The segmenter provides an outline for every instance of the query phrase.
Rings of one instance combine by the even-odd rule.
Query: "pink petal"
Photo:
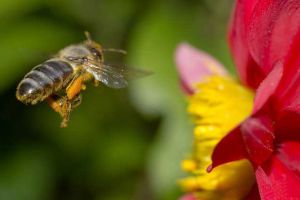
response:
[[[252,56],[257,64],[262,67],[263,73],[267,74],[271,71],[276,61],[283,60],[289,51],[290,47],[294,40],[296,35],[300,28],[300,1],[292,0],[275,0],[271,1],[269,0],[267,1],[258,1],[252,14],[248,28],[248,38],[247,36],[250,51]]]
[[[177,47],[175,56],[177,67],[183,87],[189,93],[196,89],[196,84],[202,82],[205,77],[213,75],[226,75],[227,73],[226,69],[221,65],[218,61],[208,54],[202,51],[196,49],[186,43],[182,43]]]
[[[197,200],[197,198],[193,195],[195,194],[187,194],[183,196],[178,200]]]
[[[257,168],[256,173],[256,177],[259,188],[260,193],[262,200],[275,200],[273,199],[284,200],[299,199],[300,195],[300,181],[299,177],[282,162],[277,156],[273,156],[271,159],[262,166]]]

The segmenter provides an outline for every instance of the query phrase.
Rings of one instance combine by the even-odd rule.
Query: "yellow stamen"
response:
[[[191,172],[197,169],[197,162],[196,164],[195,160],[189,159],[185,159],[187,160],[183,160],[181,164],[181,166],[184,171]]]
[[[195,122],[193,151],[189,159],[182,161],[182,169],[192,174],[179,182],[185,191],[194,192],[199,199],[239,200],[246,196],[254,182],[254,177],[253,170],[250,163],[245,160],[238,161],[219,166],[210,173],[206,173],[206,169],[211,162],[211,155],[214,148],[219,141],[231,130],[247,117],[251,113],[253,101],[253,93],[239,84],[234,80],[228,77],[212,76],[205,81],[197,85],[197,92],[189,98],[189,103],[188,112],[194,116]]]

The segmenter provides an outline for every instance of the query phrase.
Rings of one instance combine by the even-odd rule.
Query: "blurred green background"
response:
[[[184,176],[180,169],[180,161],[190,152],[192,141],[192,124],[186,112],[186,100],[180,89],[174,61],[174,50],[180,42],[187,41],[197,47],[205,50],[212,54],[232,70],[231,60],[227,50],[226,37],[227,23],[233,0],[164,0],[142,1],[134,0],[0,0],[0,109],[0,200],[7,200],[124,200],[171,200],[176,199],[182,194],[175,181]],[[130,83],[130,87],[122,90],[116,90],[88,85],[88,89],[84,92],[82,105],[72,113],[69,127],[65,129],[59,128],[61,118],[44,103],[33,106],[27,106],[15,100],[15,88],[24,75],[34,66],[42,62],[66,45],[79,42],[85,39],[83,33],[85,29],[89,31],[94,39],[106,47],[126,49],[128,56],[107,55],[107,63],[122,64],[151,71],[153,75]]]

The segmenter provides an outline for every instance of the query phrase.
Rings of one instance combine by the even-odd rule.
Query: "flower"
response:
[[[257,1],[256,4],[249,0],[247,1],[238,1],[237,3],[231,36],[232,46],[233,52],[237,51],[237,46],[248,46],[248,55],[255,63],[253,70],[261,69],[264,77],[257,87],[252,114],[238,126],[227,135],[221,141],[216,147],[212,156],[213,163],[209,170],[221,164],[245,158],[250,160],[255,169],[255,173],[260,195],[262,199],[299,199],[300,195],[300,152],[300,128],[299,124],[300,120],[300,97],[299,93],[300,89],[300,60],[298,55],[300,42],[300,1]],[[241,62],[238,54],[234,54],[237,65],[242,72],[246,63]],[[252,6],[251,17],[247,18],[250,14],[242,10],[249,6]],[[241,26],[245,26],[246,34],[242,42],[241,38],[242,36]],[[237,16],[246,18],[245,22],[238,22]],[[243,63],[238,66],[238,62]],[[251,64],[247,67],[251,69]],[[250,75],[246,75],[250,79]],[[254,83],[253,88],[256,87]]]
[[[300,58],[298,54],[300,47],[300,2],[291,0],[279,1],[264,1],[238,0],[236,6],[230,34],[230,42],[235,62],[238,68],[241,80],[256,91],[253,109],[251,115],[225,136],[218,144],[214,150],[212,157],[212,165],[208,168],[209,172],[215,167],[225,163],[242,159],[248,159],[254,167],[256,179],[261,199],[269,200],[274,199],[300,199],[300,193],[300,122]]]
[[[182,162],[182,168],[192,176],[182,179],[179,183],[185,191],[193,193],[193,198],[202,199],[240,199],[248,195],[254,183],[254,174],[250,163],[244,160],[224,165],[218,168],[211,173],[206,173],[206,168],[211,162],[210,158],[213,150],[216,145],[225,135],[229,131],[243,120],[251,113],[253,97],[253,93],[249,90],[241,85],[231,77],[220,63],[206,53],[196,49],[187,44],[182,44],[178,46],[176,53],[176,61],[182,84],[184,89],[189,95],[189,103],[188,112],[194,116],[196,126],[194,132],[194,145],[193,152],[187,159]],[[189,194],[186,199],[191,198]],[[243,104],[238,103],[243,101]]]
[[[196,151],[201,146],[196,137],[196,129],[201,126],[201,120],[206,120],[210,117],[216,119],[225,112],[232,113],[236,110],[242,112],[243,118],[233,115],[231,128],[225,129],[229,133],[220,134],[219,143],[208,146],[212,151],[212,163],[208,170],[213,173],[225,166],[247,159],[251,164],[254,170],[256,180],[246,198],[270,200],[277,199],[283,200],[294,199],[300,199],[300,74],[300,57],[298,53],[300,49],[300,2],[295,0],[278,0],[270,1],[248,0],[237,0],[231,23],[229,35],[229,42],[241,83],[253,91],[254,101],[249,112],[241,110],[241,104],[249,104],[240,100],[239,93],[235,93],[216,104],[212,103],[211,93],[204,94],[212,80],[219,79],[222,86],[226,82],[224,77],[212,77],[212,72],[204,82],[202,77],[195,90],[195,84],[187,88],[194,88],[190,101],[190,107],[194,104],[194,108],[189,111],[196,116],[196,122],[194,151],[187,166],[195,177],[203,177],[208,175],[199,172],[199,162],[209,158],[209,151]],[[199,186],[199,182],[194,181],[198,185],[190,190],[200,199],[204,197],[199,195],[208,190],[204,186],[207,182]],[[204,112],[198,112],[197,108],[206,107],[209,112],[215,104],[223,108],[208,115]],[[216,96],[225,97],[224,90],[220,90]],[[226,100],[234,103],[232,107],[226,107]],[[202,138],[207,138],[208,132],[201,131]],[[218,192],[218,188],[210,188],[212,192]],[[240,199],[246,197],[240,196],[232,199]],[[209,199],[210,195],[206,195],[204,199]],[[201,99],[197,103],[194,99]],[[246,169],[240,168],[237,172]],[[199,62],[197,67],[202,67]],[[226,176],[226,170],[222,176]],[[185,84],[189,82],[181,81]],[[239,185],[235,185],[239,189]]]

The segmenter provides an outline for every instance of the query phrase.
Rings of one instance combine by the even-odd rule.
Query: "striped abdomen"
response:
[[[73,69],[70,64],[66,62],[58,60],[49,60],[39,65],[29,72],[18,85],[16,93],[17,99],[24,103],[28,103],[35,104],[38,102],[42,101],[48,97],[48,96],[64,87],[72,75],[73,73]]]

